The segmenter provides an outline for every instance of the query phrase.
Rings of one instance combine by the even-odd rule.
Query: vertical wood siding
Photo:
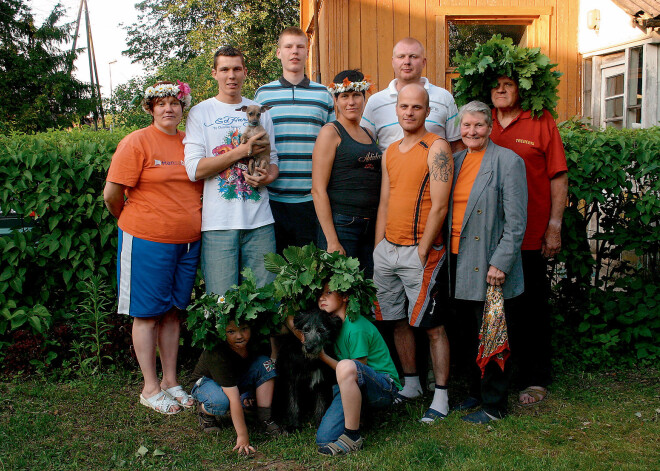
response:
[[[538,47],[554,61],[559,64],[558,68],[563,74],[559,89],[560,100],[557,110],[560,121],[579,114],[581,109],[581,59],[577,51],[578,12],[579,0],[320,0],[319,31],[320,46],[318,52],[313,50],[308,63],[308,72],[311,77],[315,76],[314,56],[319,53],[322,82],[328,84],[338,71],[350,68],[359,68],[374,81],[377,90],[384,89],[393,78],[391,62],[393,44],[404,37],[411,36],[419,39],[426,48],[427,56],[427,65],[424,75],[437,85],[444,86],[446,61],[446,17],[457,15],[526,15],[541,11],[543,12],[528,30],[528,47]],[[314,0],[301,0],[300,18],[302,28],[313,34]]]

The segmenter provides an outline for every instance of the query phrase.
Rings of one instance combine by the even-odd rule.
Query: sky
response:
[[[137,18],[137,12],[133,6],[139,0],[87,0],[89,11],[93,43],[95,52],[98,75],[102,96],[110,97],[110,67],[112,76],[112,88],[144,72],[143,67],[139,64],[131,64],[131,60],[127,57],[122,55],[122,50],[126,49],[126,32],[119,24],[131,25]],[[87,53],[87,43],[83,10],[77,46],[85,48],[75,62],[76,71],[74,73],[78,79],[84,82],[90,83],[89,63]],[[35,17],[35,22],[40,25],[43,20],[52,10],[57,0],[31,0],[27,1]],[[66,9],[66,13],[60,24],[64,23],[75,22],[81,0],[59,0],[60,4]],[[115,64],[109,65],[113,60],[118,60]],[[71,48],[71,43],[66,46]]]

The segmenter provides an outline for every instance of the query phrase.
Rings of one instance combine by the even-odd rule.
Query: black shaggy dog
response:
[[[317,309],[313,309],[296,314],[293,325],[304,334],[305,343],[303,344],[292,334],[286,335],[279,350],[277,361],[278,376],[276,382],[273,411],[280,423],[289,429],[299,428],[304,422],[311,421],[317,426],[332,400],[332,385],[336,383],[335,371],[317,358],[323,348],[332,355],[334,351],[332,347],[342,325],[341,320]]]

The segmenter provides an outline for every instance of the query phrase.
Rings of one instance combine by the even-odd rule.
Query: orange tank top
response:
[[[385,237],[392,244],[408,246],[419,244],[425,229],[427,219],[431,208],[430,187],[428,163],[428,152],[433,143],[442,137],[432,133],[428,133],[408,151],[404,153],[399,150],[400,139],[388,147],[386,155],[386,165],[390,186]],[[434,241],[434,245],[442,244],[442,236],[440,233]]]

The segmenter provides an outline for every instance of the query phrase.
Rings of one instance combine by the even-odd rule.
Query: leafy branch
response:
[[[479,100],[492,106],[491,89],[497,86],[498,78],[505,76],[515,80],[519,87],[520,104],[523,110],[531,110],[533,117],[540,117],[545,108],[557,119],[556,107],[558,100],[558,86],[561,72],[551,70],[558,64],[552,64],[547,56],[541,53],[539,48],[529,48],[514,46],[511,38],[504,38],[498,33],[488,41],[476,47],[472,54],[463,56],[458,52],[454,59],[458,66],[457,70],[460,75],[455,84],[454,93],[456,103],[460,106],[474,100]]]

